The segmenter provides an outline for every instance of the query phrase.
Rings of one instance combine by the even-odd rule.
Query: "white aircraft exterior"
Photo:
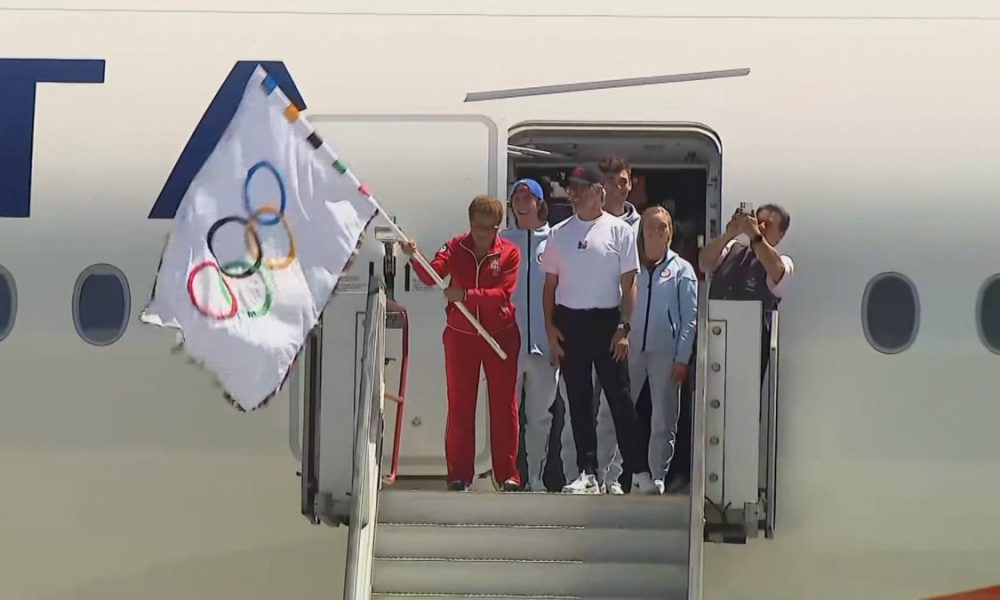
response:
[[[1000,583],[1000,377],[996,331],[981,322],[1000,310],[989,282],[1000,270],[995,250],[1000,211],[1000,5],[982,2],[816,1],[809,6],[773,1],[678,3],[385,1],[72,0],[0,2],[0,108],[13,107],[18,59],[103,60],[101,82],[38,82],[34,105],[29,217],[0,218],[0,270],[16,288],[16,312],[0,347],[0,598],[30,600],[337,598],[342,593],[346,529],[310,526],[299,513],[297,465],[288,448],[288,391],[254,414],[238,414],[205,374],[169,352],[172,334],[139,324],[137,316],[148,299],[169,220],[147,218],[211,99],[238,61],[281,61],[299,87],[313,123],[428,253],[466,226],[466,205],[476,193],[506,194],[514,173],[505,157],[510,136],[537,139],[547,131],[579,132],[634,147],[636,130],[649,131],[665,165],[683,163],[684,130],[721,140],[722,160],[704,159],[722,177],[706,191],[711,234],[741,201],[781,203],[793,214],[783,249],[796,260],[795,283],[782,305],[779,524],[775,539],[705,547],[704,597],[709,600],[910,599]],[[444,302],[433,290],[404,290],[401,261],[395,294],[414,320],[414,355],[402,450],[404,476],[441,473],[444,390],[440,339]],[[915,324],[893,348],[866,335],[867,288],[883,272],[904,275],[917,299]],[[629,88],[466,103],[470,91],[746,68],[746,76]],[[111,265],[128,279],[125,331],[75,315],[81,276],[91,265]],[[15,213],[18,170],[9,137],[0,154],[0,206]],[[95,346],[77,332],[81,322],[112,343]],[[0,135],[24,124],[0,115]],[[122,301],[97,296],[90,300],[106,308]]]

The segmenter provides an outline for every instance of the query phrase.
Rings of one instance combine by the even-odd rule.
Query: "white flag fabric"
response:
[[[317,322],[369,221],[378,213],[377,204],[275,84],[259,65],[248,83],[234,118],[182,199],[161,262],[151,299],[140,318],[145,323],[180,329],[186,354],[215,373],[228,395],[245,411],[257,408],[279,390],[307,336]]]

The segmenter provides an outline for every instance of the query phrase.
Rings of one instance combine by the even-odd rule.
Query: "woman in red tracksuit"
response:
[[[446,370],[448,403],[445,446],[449,490],[467,490],[473,481],[476,425],[475,419],[480,367],[484,369],[488,385],[490,436],[494,476],[506,492],[520,490],[521,482],[516,465],[519,437],[518,403],[515,390],[520,339],[511,298],[516,284],[521,257],[518,247],[497,235],[504,213],[502,202],[490,196],[478,196],[469,205],[470,232],[459,235],[446,242],[430,263],[442,278],[450,276],[450,287],[445,291],[447,324],[443,336]],[[503,361],[453,303],[462,301],[508,355]],[[413,267],[420,280],[429,286],[434,284],[432,277],[414,260]],[[418,250],[414,241],[404,244],[404,251],[411,255]]]

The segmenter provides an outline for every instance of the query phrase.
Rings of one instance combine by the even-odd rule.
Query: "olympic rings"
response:
[[[256,229],[256,223],[260,223],[259,216],[263,214],[269,214],[276,215],[286,232],[289,240],[289,247],[287,255],[281,259],[267,259],[263,264],[270,270],[281,270],[290,266],[298,258],[294,238],[290,228],[280,209],[272,205],[264,205],[251,214],[245,238],[247,249],[253,259],[260,265],[260,257],[262,250],[259,238],[255,237]],[[252,246],[251,241],[255,242]]]
[[[256,271],[264,285],[265,298],[261,307],[255,310],[247,310],[245,314],[251,318],[255,318],[263,316],[269,313],[273,300],[271,287],[263,271]],[[236,260],[228,263],[221,268],[223,272],[236,267],[247,269],[250,265],[249,261],[240,260]]]
[[[261,225],[270,226],[278,224],[284,215],[286,209],[287,199],[286,189],[283,178],[277,169],[273,164],[267,161],[260,161],[252,166],[247,173],[244,186],[244,206],[248,214],[255,214],[250,197],[250,184],[258,170],[264,169],[270,172],[274,176],[279,188],[280,196],[279,209],[271,219],[258,221]]]
[[[290,267],[298,258],[294,237],[285,216],[287,201],[286,187],[281,172],[269,161],[260,161],[249,169],[244,183],[243,204],[250,218],[230,216],[219,219],[209,229],[206,240],[209,251],[213,259],[200,262],[190,272],[187,283],[188,293],[194,306],[199,313],[217,320],[227,320],[240,313],[239,300],[230,285],[229,279],[245,279],[259,273],[264,286],[264,300],[261,306],[253,310],[244,310],[243,314],[251,318],[257,318],[269,314],[274,298],[273,284],[261,269],[262,264],[268,270],[280,270]],[[217,232],[225,225],[231,223],[243,224],[245,231],[244,241],[251,260],[238,259],[223,263],[215,252],[214,239]],[[222,292],[230,306],[227,312],[213,312],[201,305],[196,297],[194,284],[196,277],[203,269],[213,268],[218,275]],[[280,200],[278,204],[266,204],[255,210],[251,207],[250,184],[257,172],[262,169],[269,171],[279,186]],[[258,231],[259,226],[269,227],[281,223],[289,239],[288,253],[284,258],[263,260],[264,251]],[[266,219],[261,219],[262,215],[271,215]]]
[[[235,216],[229,216],[216,221],[209,230],[207,237],[207,243],[210,253],[217,263],[221,262],[215,252],[213,243],[215,234],[224,225],[233,222],[243,224],[249,234],[253,236],[254,241],[258,248],[260,247],[260,240],[254,228],[249,227],[249,221],[243,217]],[[242,272],[234,273],[227,272],[224,268],[219,269],[227,276],[237,279],[247,278],[253,275],[261,267],[262,257],[259,253],[253,264],[248,268]]]
[[[207,260],[196,265],[189,275],[187,285],[189,296],[195,308],[202,314],[208,317],[218,320],[226,320],[235,316],[238,311],[238,304],[236,298],[224,276],[222,271],[215,261]],[[219,275],[219,279],[225,293],[230,302],[230,307],[228,312],[224,313],[214,313],[201,305],[197,300],[194,288],[195,279],[198,273],[207,268],[213,268]]]
[[[248,269],[250,265],[249,261],[239,260],[231,261],[220,268],[216,262],[211,260],[207,260],[198,264],[191,272],[188,279],[188,292],[193,305],[201,314],[217,320],[227,320],[235,316],[239,311],[239,303],[236,295],[229,285],[225,272],[234,268]],[[228,312],[222,313],[213,312],[199,303],[195,293],[194,284],[196,276],[205,268],[212,268],[218,273],[221,290],[230,304]],[[273,297],[270,283],[262,271],[257,271],[264,285],[264,300],[262,306],[254,310],[247,310],[244,314],[251,318],[256,318],[264,316],[269,313],[273,302]]]

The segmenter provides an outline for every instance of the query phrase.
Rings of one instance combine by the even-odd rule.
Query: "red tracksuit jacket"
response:
[[[498,235],[492,249],[483,260],[477,261],[474,252],[474,243],[469,232],[457,236],[446,242],[433,258],[431,265],[442,278],[451,275],[451,286],[467,289],[467,295],[464,303],[489,333],[516,325],[514,307],[511,298],[516,285],[521,257],[517,246]],[[447,326],[459,331],[475,335],[475,329],[452,302],[446,305]],[[413,267],[418,278],[426,285],[434,285],[434,279],[414,260]]]

